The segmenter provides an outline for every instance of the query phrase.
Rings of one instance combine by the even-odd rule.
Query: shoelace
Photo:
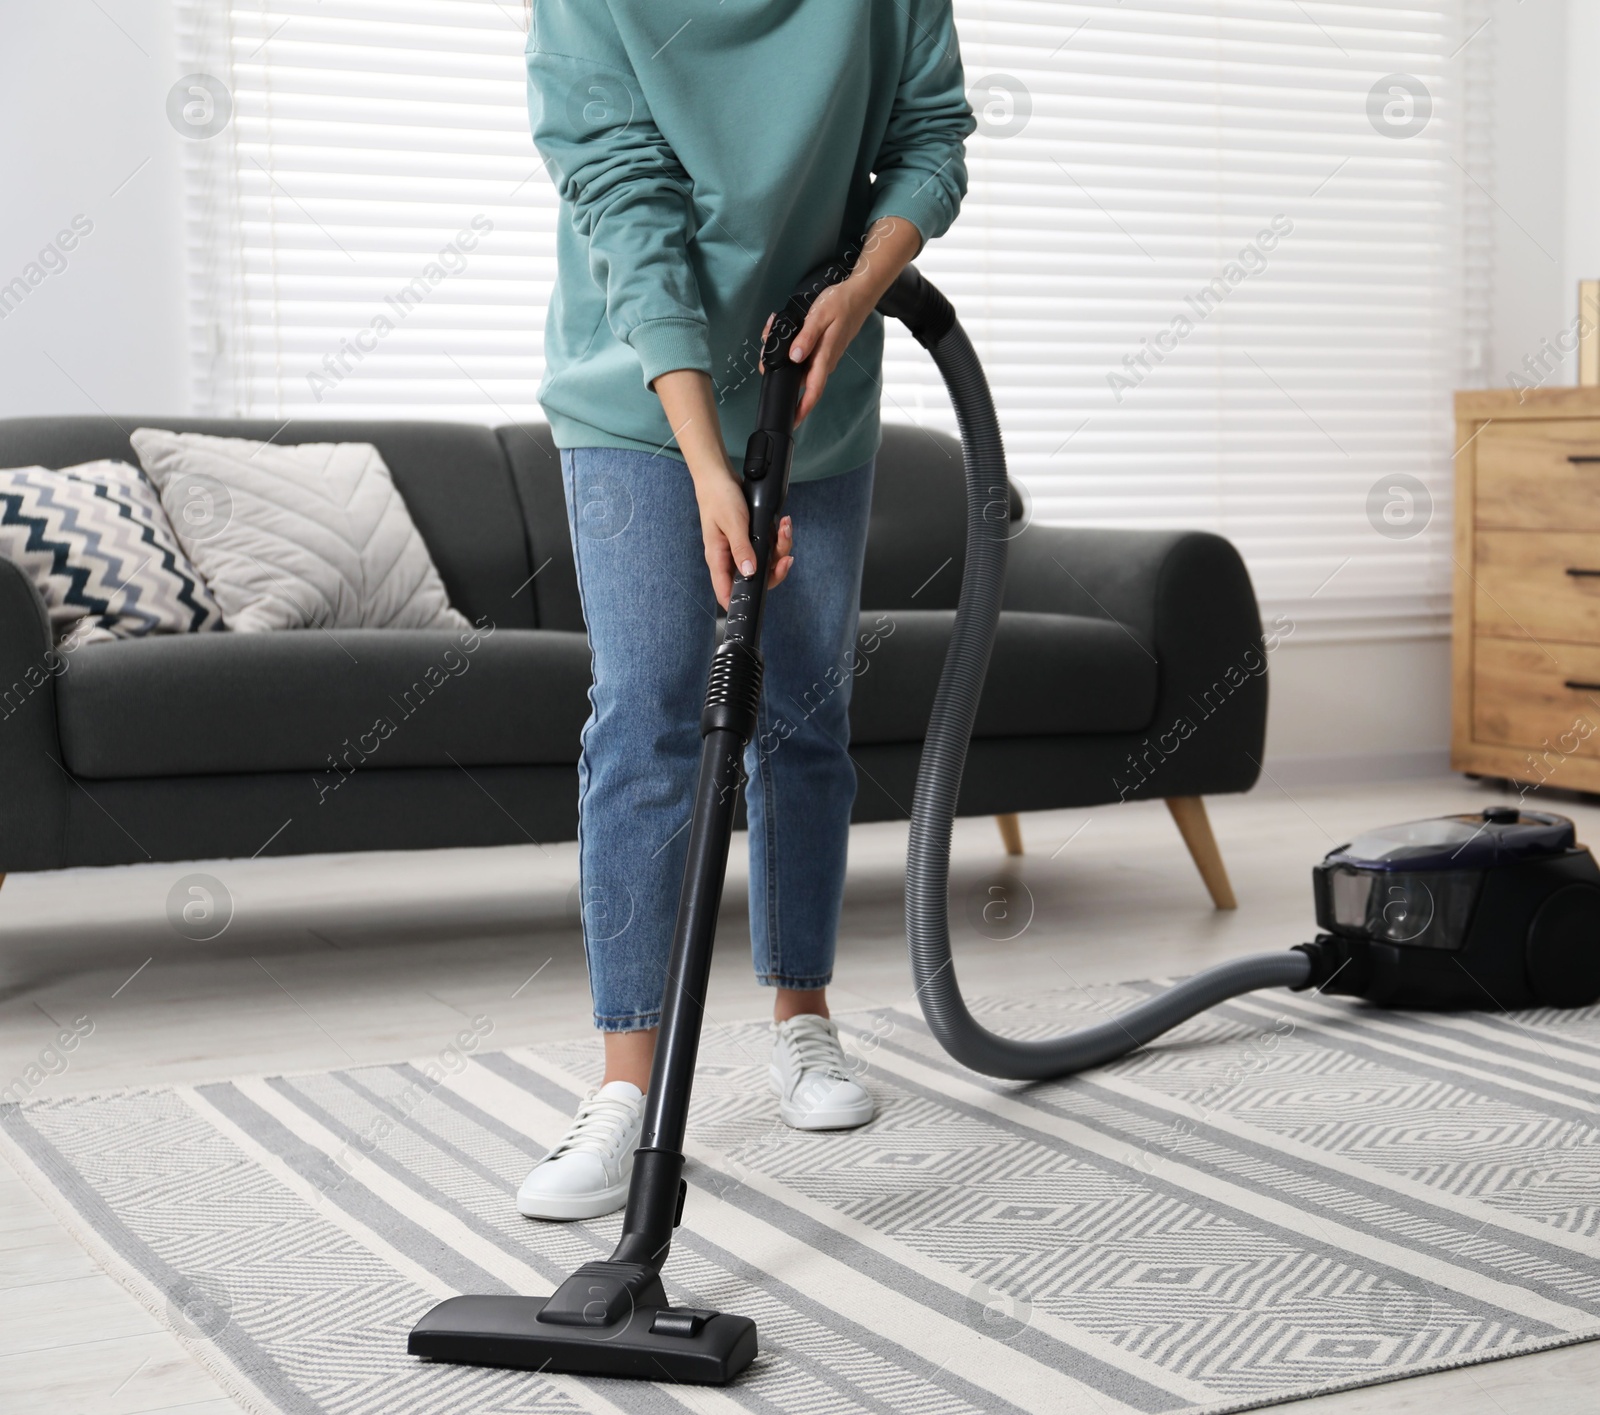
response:
[[[572,1124],[561,1140],[546,1158],[552,1160],[573,1152],[588,1152],[610,1160],[619,1153],[636,1112],[636,1104],[613,1097],[602,1096],[597,1093],[588,1097],[582,1104]]]
[[[787,1040],[795,1055],[798,1070],[803,1073],[811,1071],[821,1071],[834,1080],[850,1080],[836,1032],[827,1019],[804,1015],[785,1025]]]

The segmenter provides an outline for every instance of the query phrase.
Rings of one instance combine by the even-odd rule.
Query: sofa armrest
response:
[[[1084,615],[1116,621],[1151,650],[1160,666],[1157,702],[1146,740],[1130,761],[1128,794],[1159,794],[1172,773],[1145,776],[1151,767],[1194,738],[1186,756],[1203,755],[1220,764],[1227,790],[1248,790],[1257,778],[1265,738],[1268,654],[1294,627],[1280,621],[1266,639],[1249,574],[1235,547],[1221,535],[1196,531],[1142,531],[1032,525],[1011,544],[1005,609]]]
[[[57,722],[56,679],[69,668],[69,658],[54,648],[46,607],[27,574],[13,562],[0,557],[0,783],[0,873],[58,867],[64,862],[64,836],[70,785],[62,771]]]

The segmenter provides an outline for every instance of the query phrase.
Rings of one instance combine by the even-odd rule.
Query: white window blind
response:
[[[1451,391],[1478,380],[1487,309],[1486,61],[1493,38],[1485,0],[1421,0],[1394,5],[1285,0],[970,0],[955,7],[979,133],[969,142],[970,193],[959,222],[919,263],[954,300],[985,361],[1006,432],[1012,469],[1040,522],[1218,529],[1245,553],[1268,622],[1281,615],[1298,638],[1441,633],[1448,612]],[[189,145],[196,401],[204,411],[269,415],[536,419],[543,314],[553,276],[554,195],[527,134],[518,0],[182,0],[181,33],[192,70],[225,83],[233,114],[219,135]],[[954,429],[932,364],[896,329],[885,365],[884,416]]]

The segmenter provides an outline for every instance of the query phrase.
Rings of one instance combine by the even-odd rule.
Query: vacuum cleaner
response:
[[[948,865],[959,787],[1000,612],[1009,532],[1009,490],[999,426],[981,365],[947,298],[909,266],[879,303],[931,353],[951,394],[963,446],[967,495],[966,556],[956,619],[923,750],[911,815],[906,882],[907,939],[917,996],[932,1034],[954,1058],[981,1073],[1016,1080],[1055,1078],[1110,1062],[1227,998],[1264,988],[1316,989],[1395,1008],[1501,1008],[1585,1006],[1600,997],[1600,869],[1565,817],[1508,806],[1374,830],[1331,852],[1314,870],[1317,937],[1286,951],[1245,957],[1204,970],[1111,1020],[1052,1040],[1022,1041],[991,1033],[972,1016],[957,984],[948,931]],[[620,1241],[609,1259],[584,1263],[548,1297],[458,1296],[434,1306],[411,1331],[408,1351],[429,1360],[584,1375],[723,1385],[757,1355],[756,1324],[746,1316],[669,1303],[660,1277],[687,1197],[682,1148],[730,837],[762,685],[760,638],[767,574],[789,478],[795,413],[807,366],[790,362],[789,347],[816,296],[850,272],[848,255],[813,273],[791,297],[764,341],[758,415],[742,467],[757,569],[734,582],[723,639],[714,656],[701,722],[703,747],[661,1024]]]

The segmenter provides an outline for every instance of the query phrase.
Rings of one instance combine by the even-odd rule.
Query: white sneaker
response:
[[[808,1130],[857,1128],[875,1117],[875,1104],[870,1094],[851,1076],[838,1037],[837,1025],[833,1020],[813,1015],[801,1015],[775,1025],[774,1053],[770,1071],[771,1085],[780,1098],[780,1117],[791,1127]]]
[[[600,1217],[622,1208],[625,1202],[642,1127],[643,1095],[635,1085],[624,1081],[613,1081],[592,1092],[582,1103],[573,1122],[559,1143],[531,1170],[518,1191],[517,1206],[526,1217],[550,1220],[576,1220]]]

